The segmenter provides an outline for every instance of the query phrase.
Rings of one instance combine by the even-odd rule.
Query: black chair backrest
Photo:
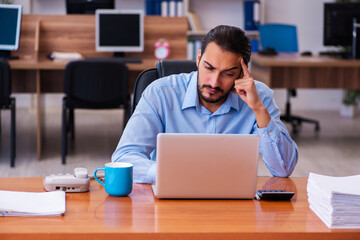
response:
[[[173,74],[188,73],[192,72],[197,70],[196,62],[193,60],[162,60],[157,63],[157,69],[159,78],[171,75]]]
[[[160,60],[157,64],[157,68],[149,69],[144,71],[137,77],[134,88],[134,92],[132,106],[132,113],[133,113],[141,97],[142,93],[148,85],[157,79],[163,77],[168,76],[172,74],[189,73],[197,70],[196,62],[193,60]]]
[[[137,78],[135,83],[133,95],[133,99],[131,113],[135,110],[135,108],[141,97],[142,93],[150,83],[159,78],[158,76],[157,69],[155,68],[150,68],[152,69],[148,69],[140,73],[140,74]]]
[[[64,91],[68,98],[78,102],[91,103],[116,104],[123,104],[128,102],[128,69],[124,63],[120,60],[108,58],[110,59],[89,59],[73,61],[68,63],[65,70]]]
[[[0,105],[9,105],[10,101],[11,87],[11,76],[10,69],[9,65],[7,61],[3,59],[0,59]]]

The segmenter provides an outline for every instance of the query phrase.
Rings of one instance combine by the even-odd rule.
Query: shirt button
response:
[[[265,134],[262,134],[263,137],[265,137]]]
[[[269,135],[272,135],[272,132],[269,132]]]

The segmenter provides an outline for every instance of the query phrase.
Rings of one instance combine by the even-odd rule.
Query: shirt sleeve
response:
[[[163,128],[160,116],[153,106],[160,106],[161,98],[156,89],[157,88],[151,88],[145,91],[136,108],[133,114],[129,120],[126,126],[116,149],[112,156],[112,162],[128,162],[133,164],[133,179],[134,183],[146,183],[150,184],[155,182],[155,176],[156,168],[155,161],[151,159],[151,155],[156,147],[157,137],[158,133],[163,132]]]
[[[286,177],[290,176],[294,169],[297,163],[298,159],[298,151],[296,143],[292,140],[286,128],[283,124],[280,119],[280,111],[275,102],[273,98],[272,91],[269,89],[270,94],[266,94],[266,95],[262,100],[268,111],[271,116],[270,122],[266,128],[258,128],[256,123],[254,127],[256,132],[260,137],[260,152],[262,156],[263,160],[270,172],[273,176],[282,177]]]

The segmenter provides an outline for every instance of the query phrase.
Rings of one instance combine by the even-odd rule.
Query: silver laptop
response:
[[[156,182],[153,186],[154,194],[157,198],[175,198],[214,199],[219,198],[224,199],[228,198],[235,199],[254,199],[256,188],[259,148],[259,136],[247,134],[192,134],[170,133],[162,133],[157,136]]]

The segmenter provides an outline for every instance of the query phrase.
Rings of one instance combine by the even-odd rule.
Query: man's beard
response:
[[[232,89],[225,93],[224,90],[218,87],[212,88],[210,85],[204,84],[201,86],[199,84],[199,71],[198,74],[198,78],[197,76],[198,85],[197,83],[198,93],[199,97],[203,100],[208,103],[218,103],[222,101],[227,98],[230,93]],[[208,88],[213,89],[217,92],[222,92],[223,94],[219,96],[220,97],[214,99],[210,97],[206,97],[205,94],[204,96],[201,90],[205,88]]]

